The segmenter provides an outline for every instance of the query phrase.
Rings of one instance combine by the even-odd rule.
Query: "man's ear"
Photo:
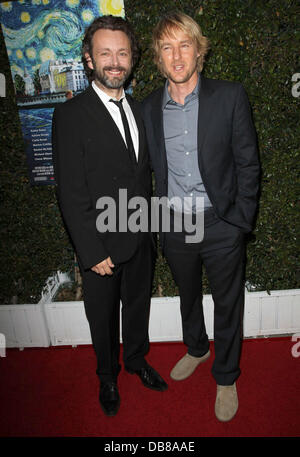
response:
[[[85,53],[85,57],[88,67],[92,70],[94,70],[94,68],[91,57],[90,56],[88,53]]]

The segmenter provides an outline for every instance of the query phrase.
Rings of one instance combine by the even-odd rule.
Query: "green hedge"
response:
[[[299,228],[296,210],[297,167],[299,134],[298,120],[299,99],[292,96],[292,74],[300,72],[299,57],[299,25],[297,21],[298,1],[263,0],[206,0],[202,1],[156,0],[125,0],[125,13],[136,28],[142,51],[142,58],[135,72],[136,86],[133,94],[140,100],[164,82],[153,63],[150,46],[152,29],[161,14],[174,9],[182,10],[199,22],[205,35],[211,40],[211,50],[204,68],[204,75],[214,78],[240,81],[245,86],[252,106],[254,121],[257,129],[262,169],[261,195],[256,227],[247,244],[247,281],[258,290],[287,289],[299,287],[297,280],[297,236]],[[28,180],[25,153],[5,48],[1,37],[1,72],[5,73],[7,81],[7,98],[0,98],[1,108],[1,226],[1,303],[26,303],[39,301],[41,289],[47,278],[58,269],[67,271],[73,268],[74,254],[61,221],[52,187],[31,187]],[[167,296],[176,295],[177,291],[166,263],[159,253],[156,269],[153,293]],[[204,292],[210,292],[204,272]]]

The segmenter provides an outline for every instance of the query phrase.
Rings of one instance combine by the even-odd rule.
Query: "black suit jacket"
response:
[[[119,189],[127,189],[128,199],[135,196],[141,196],[149,200],[151,195],[151,173],[143,123],[140,110],[140,105],[129,96],[127,98],[135,117],[139,133],[139,154],[138,165],[134,166],[131,161],[123,139],[115,123],[93,88],[89,86],[83,93],[60,105],[54,110],[52,136],[53,146],[53,159],[58,199],[63,218],[75,248],[80,264],[84,269],[88,269],[110,256],[115,264],[128,260],[133,254],[137,246],[139,233],[123,232],[109,232],[101,233],[97,230],[96,221],[101,210],[96,209],[96,202],[101,197],[112,197],[116,202],[116,212],[118,216],[118,205]]]
[[[255,130],[252,121],[250,108],[247,96],[241,84],[232,82],[207,79],[201,75],[201,87],[199,95],[198,132],[198,164],[205,188],[212,204],[218,216],[228,222],[239,227],[245,232],[251,231],[257,206],[257,197],[259,186],[259,177],[260,171]],[[155,176],[156,195],[160,197],[168,195],[168,168],[164,137],[162,103],[164,86],[148,96],[143,103],[143,114],[150,156]],[[161,234],[161,244],[164,245],[164,234]]]

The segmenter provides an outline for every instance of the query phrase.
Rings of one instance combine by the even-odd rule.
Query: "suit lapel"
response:
[[[151,114],[153,126],[153,130],[160,157],[160,161],[163,171],[165,178],[167,179],[168,170],[166,150],[165,146],[165,142],[163,122],[163,114],[162,105],[163,99],[164,87],[157,92],[156,97],[152,104],[152,114]]]
[[[129,104],[135,119],[138,130],[139,137],[139,141],[138,162],[138,167],[139,167],[143,160],[145,152],[145,136],[144,125],[142,119],[141,113],[139,111],[132,98],[126,96],[127,101]]]
[[[211,121],[211,116],[213,115],[214,103],[213,90],[209,85],[209,83],[207,79],[201,76],[201,86],[199,96],[198,126],[198,152],[199,156],[202,152],[203,143]]]
[[[116,144],[116,150],[122,151],[123,148],[124,154],[128,160],[128,164],[133,167],[132,161],[131,161],[125,144],[122,136],[117,126],[106,108],[99,97],[90,85],[84,94],[84,104],[90,115],[92,116],[99,126],[99,131],[107,134],[111,136],[111,141]]]

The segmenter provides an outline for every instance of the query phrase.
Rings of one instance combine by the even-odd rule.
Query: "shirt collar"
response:
[[[96,84],[94,80],[92,82],[92,86],[95,91],[105,105],[109,103],[111,99],[116,100],[114,97],[110,96],[96,85]],[[120,100],[124,98],[125,98],[125,92],[123,88],[122,96],[121,94]]]
[[[162,109],[164,109],[169,102],[173,103],[174,104],[175,103],[171,97],[168,90],[168,88],[169,84],[168,79],[165,84],[163,98],[162,105]],[[198,96],[200,92],[201,82],[201,75],[199,72],[198,76],[198,80],[197,83],[195,87],[191,93],[187,95],[185,99],[188,97],[190,98],[194,96]]]

